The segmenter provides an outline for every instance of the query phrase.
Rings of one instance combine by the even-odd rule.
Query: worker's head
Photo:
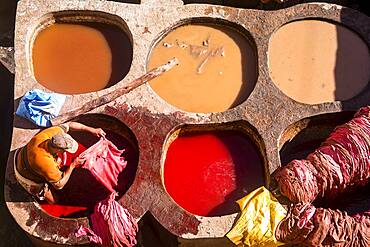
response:
[[[58,133],[51,138],[50,143],[51,147],[62,151],[66,151],[70,153],[74,153],[76,152],[78,148],[78,144],[69,134],[63,133]]]

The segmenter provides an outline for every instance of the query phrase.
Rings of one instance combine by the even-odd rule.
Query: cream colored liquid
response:
[[[269,65],[270,75],[273,81],[286,95],[299,102],[310,104],[314,104],[339,100],[347,100],[359,94],[367,85],[370,78],[370,61],[369,50],[367,46],[358,35],[345,27],[318,20],[304,20],[294,22],[281,27],[272,37],[270,41],[269,54]]]
[[[47,88],[56,92],[68,94],[76,94],[97,91],[117,82],[123,78],[127,73],[130,67],[132,56],[131,45],[127,36],[117,27],[110,25],[99,23],[90,23],[88,24],[54,24],[41,31],[37,36],[33,45],[32,58],[34,74],[37,81]]]
[[[244,36],[233,30],[222,26],[210,25],[193,24],[180,27],[171,32],[160,41],[157,44],[152,51],[149,62],[149,69],[153,68],[167,62],[171,58],[176,57],[179,59],[180,65],[174,68],[155,79],[150,82],[152,89],[162,98],[170,104],[188,112],[220,112],[231,108],[243,102],[250,94],[254,86],[256,79],[256,61],[254,52],[249,42]]]

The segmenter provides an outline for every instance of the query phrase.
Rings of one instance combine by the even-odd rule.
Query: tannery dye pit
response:
[[[32,50],[32,62],[34,75],[37,81],[47,88],[58,93],[71,94],[78,94],[97,91],[115,84],[124,78],[130,69],[132,58],[132,46],[129,38],[126,33],[117,26],[101,23],[93,22],[87,23],[59,23],[53,24],[40,31],[37,35],[34,42]]]
[[[151,52],[149,62],[149,69],[156,67],[174,57],[179,59],[180,65],[168,72],[152,81],[150,85],[159,96],[172,105],[189,112],[221,112],[236,106],[245,101],[253,89],[257,76],[256,59],[256,55],[252,46],[247,37],[235,29],[225,25],[207,24],[189,24],[174,29],[158,42]]]
[[[264,174],[263,163],[260,157],[260,153],[254,143],[246,136],[236,131],[228,131],[224,131],[192,133],[179,135],[170,145],[166,155],[163,171],[164,175],[164,184],[169,195],[182,207],[191,213],[202,216],[216,216],[234,213],[238,211],[238,207],[235,201],[256,188],[264,184]]]
[[[300,20],[285,25],[278,29],[273,35],[270,41],[269,54],[269,66],[271,78],[281,91],[293,99],[301,103],[314,104],[339,100],[348,100],[359,94],[368,84],[370,77],[370,58],[369,49],[366,43],[353,31],[341,25],[319,20]]]
[[[51,215],[56,217],[71,218],[82,217],[87,216],[92,213],[94,207],[98,202],[107,198],[111,192],[109,191],[98,181],[94,177],[87,169],[81,168],[76,168],[66,186],[61,190],[55,192],[59,201],[55,204],[44,203],[40,204],[41,208]],[[132,141],[121,135],[112,131],[106,130],[107,135],[107,139],[111,141],[116,145],[118,149],[125,150],[122,156],[124,157],[128,164],[118,178],[118,185],[116,191],[120,193],[120,197],[128,190],[134,179],[137,167],[138,159],[138,148],[132,145]],[[66,165],[70,164],[72,160],[89,147],[97,142],[98,138],[83,132],[75,132],[71,134],[79,143],[79,148],[77,152],[73,154],[68,154]]]
[[[279,152],[281,164],[284,165],[288,163],[294,159],[303,159],[310,153],[318,147],[329,135],[333,131],[337,125],[343,124],[350,120],[353,116],[355,112],[348,111],[344,111],[340,113],[330,113],[303,119],[291,125],[285,130],[280,139],[280,150]]]

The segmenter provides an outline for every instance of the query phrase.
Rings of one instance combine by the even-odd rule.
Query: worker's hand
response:
[[[106,133],[100,128],[96,128],[94,129],[93,130],[93,134],[99,137],[105,137]]]
[[[86,161],[86,160],[87,159],[78,157],[74,159],[70,166],[72,166],[74,168],[83,166]]]

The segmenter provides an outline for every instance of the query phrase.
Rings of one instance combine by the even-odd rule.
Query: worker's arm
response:
[[[57,182],[51,182],[52,186],[56,189],[59,190],[63,188],[68,181],[72,173],[72,172],[76,166],[79,166],[83,164],[84,160],[85,159],[76,158],[71,164],[63,173],[63,177]]]
[[[75,166],[73,163],[64,171],[62,179],[61,179],[57,182],[51,183],[54,188],[58,190],[62,189],[68,181],[73,170],[74,170]]]
[[[91,133],[99,137],[103,137],[107,134],[100,128],[93,128],[77,122],[71,122],[73,121],[66,123],[66,125],[68,125],[69,130],[76,131],[86,131]]]

